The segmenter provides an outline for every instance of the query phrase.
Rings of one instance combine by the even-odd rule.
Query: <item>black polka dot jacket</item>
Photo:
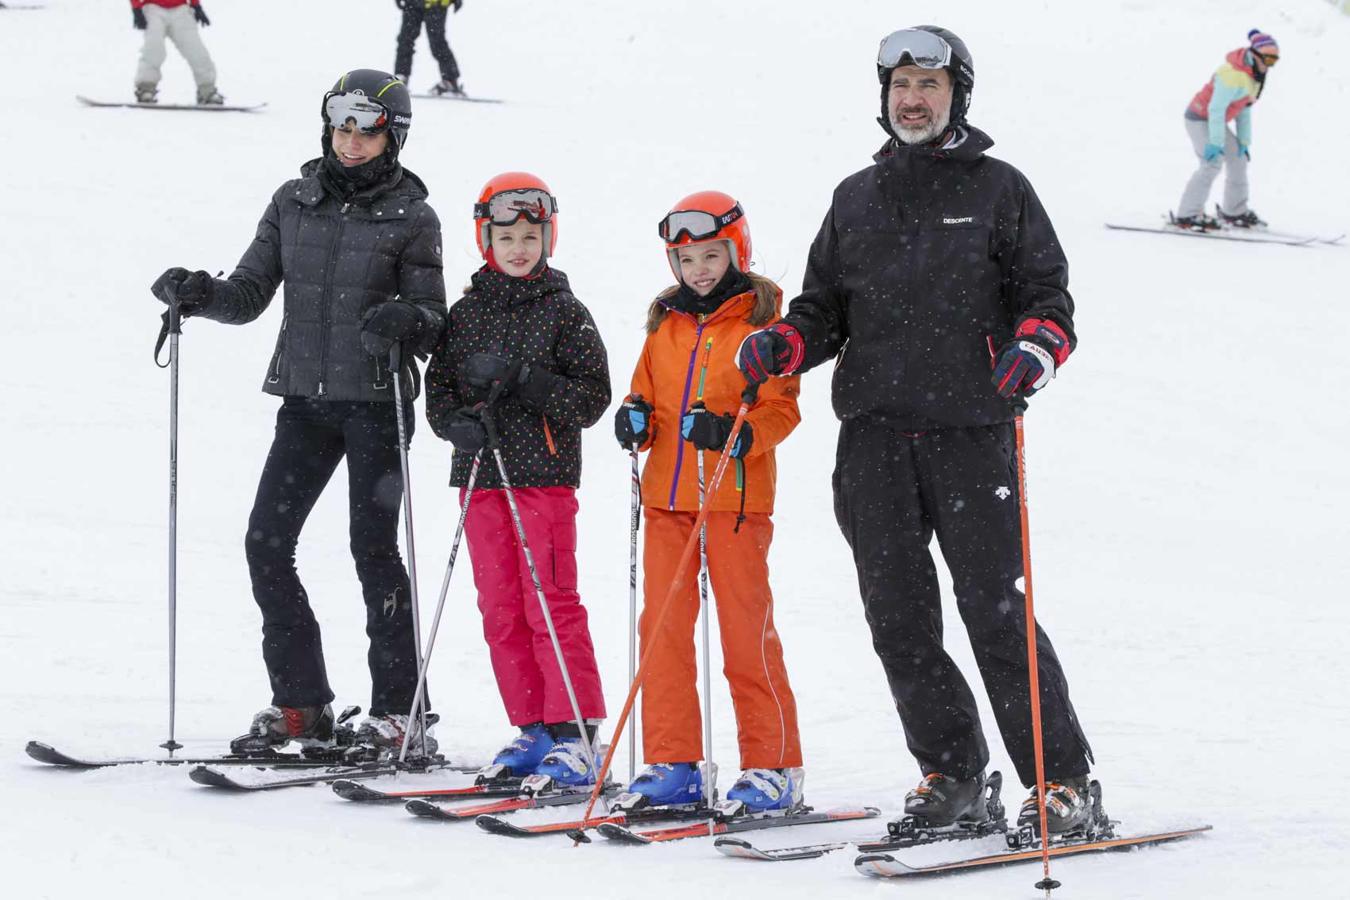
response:
[[[451,307],[445,335],[432,353],[426,376],[427,416],[432,429],[442,437],[456,410],[485,400],[485,392],[471,387],[462,377],[463,364],[474,353],[489,353],[529,364],[529,380],[495,405],[506,471],[514,487],[579,486],[581,469],[581,430],[596,423],[610,404],[611,392],[606,350],[589,311],[571,292],[566,274],[550,267],[536,279],[514,278],[484,267],[473,275],[471,289]],[[502,487],[494,461],[485,453],[475,486],[486,489]],[[472,465],[472,455],[455,452],[450,484],[464,487]]]

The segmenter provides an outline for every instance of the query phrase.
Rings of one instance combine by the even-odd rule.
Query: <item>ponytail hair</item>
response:
[[[746,276],[750,282],[755,297],[750,313],[746,318],[747,323],[757,327],[769,324],[779,316],[782,294],[782,290],[772,279],[754,272],[746,272]],[[669,310],[665,303],[679,291],[679,285],[672,285],[661,292],[651,303],[649,307],[645,329],[648,334],[655,333],[668,314]]]

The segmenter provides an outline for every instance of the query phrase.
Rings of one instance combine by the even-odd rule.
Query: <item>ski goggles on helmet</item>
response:
[[[916,66],[927,69],[941,69],[950,65],[952,58],[952,48],[944,39],[933,33],[917,29],[902,29],[891,34],[882,40],[878,51],[877,66],[884,69],[893,69],[899,66],[907,55]]]
[[[658,228],[659,234],[669,245],[687,236],[691,241],[699,241],[713,238],[726,226],[745,216],[739,202],[729,211],[718,216],[701,210],[678,210],[670,213],[660,221]]]
[[[374,135],[386,130],[390,127],[392,119],[389,109],[383,104],[362,93],[330,92],[325,95],[322,110],[325,123],[331,127],[353,127],[363,134]]]
[[[503,191],[492,196],[488,201],[475,204],[474,213],[476,219],[486,219],[495,225],[506,226],[514,224],[522,217],[532,224],[542,224],[551,220],[558,210],[555,198],[546,191],[531,188]]]

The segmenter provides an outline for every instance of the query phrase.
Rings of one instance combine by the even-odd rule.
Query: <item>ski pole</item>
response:
[[[630,449],[631,471],[630,557],[629,588],[629,631],[628,654],[628,676],[631,683],[635,675],[636,663],[637,607],[637,563],[638,541],[640,522],[641,492],[638,450],[636,444]],[[636,728],[629,730],[629,785],[635,779],[636,757]]]
[[[716,767],[713,754],[710,636],[710,619],[707,544],[707,527],[706,520],[699,530],[699,591],[701,624],[704,750],[706,774],[704,788],[705,805],[711,808],[716,799]],[[707,371],[713,343],[710,336],[706,342],[704,357],[699,377],[695,406],[702,407]],[[695,448],[697,457],[698,497],[700,510],[706,505],[705,454],[701,449]]]
[[[403,487],[404,528],[407,542],[415,661],[419,671],[419,691],[422,686],[421,676],[424,672],[421,635],[419,601],[410,475],[401,383],[402,370],[401,359],[402,344],[395,342],[390,348],[389,362],[394,388],[398,445]],[[419,708],[422,755],[426,756],[426,745],[427,730],[425,710]],[[411,716],[407,724],[407,730],[412,728]],[[403,751],[407,750],[406,729]]]
[[[436,608],[430,628],[425,649],[423,653],[412,708],[407,716],[410,723],[423,705],[426,679],[448,593],[450,583],[472,499],[481,460],[481,450],[474,457],[467,483],[458,522],[441,587]],[[411,735],[410,730],[405,732],[399,757],[399,763],[405,762]]]
[[[551,614],[534,559],[527,540],[514,491],[510,481],[501,451],[493,410],[489,404],[482,411],[482,418],[487,436],[487,446],[494,456],[515,529],[551,641],[581,740],[587,763],[592,772],[596,771],[595,759],[591,739],[586,727],[570,674]]]
[[[169,676],[169,732],[167,740],[159,746],[169,751],[170,756],[183,746],[175,740],[176,721],[176,597],[177,575],[177,494],[178,448],[179,362],[179,340],[181,333],[181,314],[175,294],[165,314],[165,329],[169,339],[170,403],[168,576]]]
[[[597,777],[596,784],[591,793],[582,821],[588,821],[601,794],[605,778],[610,768],[618,739],[632,710],[637,692],[641,686],[651,655],[650,649],[642,655],[617,723],[614,736]],[[709,510],[705,505],[699,511],[687,542],[675,569],[677,576],[672,582],[652,627],[653,634],[661,630],[681,583],[680,576],[691,562],[698,543],[698,533],[705,521]],[[759,384],[748,384],[741,396],[742,402],[738,410],[725,446],[720,455],[709,485],[709,491],[715,493],[730,460],[730,448],[734,446],[751,406],[755,401]]]
[[[1050,856],[1045,790],[1045,769],[1038,671],[1037,628],[1034,612],[1029,523],[1027,500],[1025,452],[1023,414],[1019,411],[1014,420],[1017,462],[1024,587],[1030,702],[1036,771],[1036,792],[1040,826],[1043,879],[1034,886],[1045,891],[1046,897],[1061,884],[1051,877]]]

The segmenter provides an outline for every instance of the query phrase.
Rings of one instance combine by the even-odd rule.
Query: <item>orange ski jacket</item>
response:
[[[653,407],[649,441],[640,449],[649,451],[641,482],[643,505],[677,511],[698,510],[697,450],[680,436],[680,421],[684,412],[700,399],[712,413],[736,415],[746,383],[736,364],[736,354],[745,336],[760,327],[746,322],[756,298],[752,290],[727,299],[714,313],[700,317],[671,308],[655,333],[649,334],[633,375],[630,396],[640,397]],[[799,377],[773,378],[762,387],[746,419],[753,429],[753,442],[745,459],[733,459],[710,505],[712,510],[772,514],[776,480],[775,446],[787,437],[800,421],[798,405]],[[720,453],[707,451],[704,460],[706,477],[710,481]],[[781,314],[781,294],[777,306]]]

